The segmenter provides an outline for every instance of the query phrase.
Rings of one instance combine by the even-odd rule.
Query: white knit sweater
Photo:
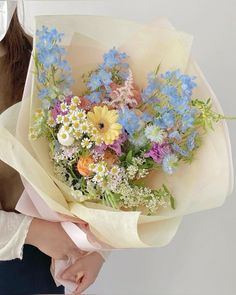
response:
[[[22,259],[23,253],[22,249],[28,232],[29,226],[32,220],[32,218],[21,214],[4,212],[5,211],[0,210],[0,260],[11,260],[17,258]]]

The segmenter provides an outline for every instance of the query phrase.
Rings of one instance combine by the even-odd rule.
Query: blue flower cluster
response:
[[[92,92],[88,95],[84,96],[92,103],[99,103],[101,100],[101,96],[102,92],[98,91],[93,91],[95,92]]]
[[[160,122],[159,124],[161,128],[171,127],[175,124],[176,116],[181,119],[181,131],[184,132],[189,128],[193,126],[194,120],[195,120],[196,110],[191,107],[190,104],[193,89],[196,87],[196,83],[194,82],[195,78],[188,75],[183,74],[179,69],[175,71],[168,71],[164,74],[161,75],[163,82],[162,86],[160,88],[161,93],[166,96],[171,109],[175,111],[170,112],[168,109],[166,112],[162,112],[162,116],[159,120]],[[168,120],[168,124],[163,124],[166,120]]]
[[[190,152],[195,148],[195,140],[198,133],[196,130],[193,130],[187,138],[186,147],[187,150],[186,150],[182,148],[177,144],[175,143],[171,144],[172,149],[179,154],[185,157],[188,157]],[[173,137],[172,138],[176,136],[171,136],[169,135],[169,137]],[[178,131],[175,131],[172,133],[176,132]],[[178,140],[180,139],[182,138],[178,138]]]
[[[88,88],[92,91],[94,91],[101,87],[102,86],[109,87],[109,86],[112,82],[112,75],[111,73],[104,70],[105,69],[101,69],[96,73],[92,74],[87,84]]]
[[[38,53],[38,58],[39,62],[43,65],[45,69],[49,69],[53,64],[54,67],[58,67],[62,68],[67,71],[71,69],[70,68],[67,62],[61,58],[65,53],[65,49],[64,48],[59,46],[58,43],[60,43],[63,35],[63,33],[59,33],[56,29],[51,29],[50,31],[47,27],[43,26],[41,30],[37,30],[36,32],[37,40],[36,46]]]
[[[178,159],[174,154],[168,154],[164,156],[162,164],[163,171],[168,174],[172,174],[176,171]]]
[[[198,134],[199,133],[195,130],[194,129],[188,137],[187,140],[187,147],[189,151],[192,151],[194,149],[195,145],[195,141],[196,137]]]
[[[158,102],[157,99],[158,99],[155,95],[155,94],[160,87],[160,84],[158,80],[156,75],[155,74],[151,72],[152,73],[149,73],[147,77],[148,83],[147,87],[142,91],[142,100],[145,102],[149,103]]]
[[[130,109],[126,106],[119,112],[119,122],[128,133],[128,134],[132,136],[139,128],[140,126],[140,119],[136,113],[135,114],[134,110]]]
[[[174,110],[169,109],[167,106],[162,107],[156,106],[155,105],[155,110],[159,112],[160,116],[160,117],[154,120],[154,123],[159,127],[164,129],[169,128],[173,128],[175,125],[176,121],[175,114]]]
[[[87,82],[87,86],[91,92],[90,94],[85,97],[90,100],[93,103],[99,103],[101,100],[101,95],[102,93],[100,89],[103,86],[106,93],[104,94],[109,94],[111,90],[110,85],[113,81],[111,72],[114,67],[118,67],[120,72],[116,73],[123,79],[127,78],[127,71],[126,71],[129,66],[128,64],[123,61],[128,57],[126,53],[122,53],[120,52],[114,47],[106,53],[104,54],[103,59],[103,63],[99,65],[98,70],[92,74],[89,78],[89,81]]]
[[[129,56],[125,53],[119,52],[114,46],[113,48],[106,53],[105,53],[103,57],[104,61],[102,65],[100,67],[103,69],[110,69],[116,66],[117,66],[120,68],[128,68],[129,66],[128,64],[123,61]]]

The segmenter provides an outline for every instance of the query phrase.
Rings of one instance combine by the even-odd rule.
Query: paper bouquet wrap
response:
[[[72,221],[78,218],[88,223],[93,234],[98,240],[114,248],[126,248],[159,247],[168,244],[174,236],[181,222],[184,215],[216,207],[221,206],[233,188],[233,172],[230,142],[226,122],[222,120],[214,125],[214,131],[210,131],[204,136],[202,145],[196,153],[195,159],[190,166],[182,163],[174,175],[168,175],[160,171],[153,171],[145,180],[145,185],[154,189],[166,184],[176,199],[176,209],[168,208],[159,211],[157,215],[147,216],[138,211],[123,211],[92,202],[77,203],[71,196],[69,187],[55,177],[49,155],[48,141],[43,137],[35,141],[30,141],[28,135],[32,120],[32,115],[39,106],[38,91],[34,74],[34,63],[31,59],[23,100],[3,113],[0,118],[0,158],[19,172],[26,186],[30,187],[38,197],[37,202],[30,200],[30,189],[26,189],[29,195],[25,194],[19,202],[18,209],[23,213],[57,221]],[[41,16],[36,18],[37,29],[43,26],[56,29],[64,34],[62,45],[66,48],[68,61],[72,68],[74,82],[72,92],[79,96],[84,87],[81,77],[83,73],[88,72],[99,64],[104,53],[114,47],[128,54],[130,67],[140,88],[145,88],[147,73],[154,70],[159,64],[161,72],[178,69],[187,74],[197,76],[197,86],[194,91],[194,97],[211,98],[215,112],[223,114],[220,104],[197,65],[191,57],[192,36],[175,30],[165,19],[149,25],[144,25],[133,22],[105,17],[83,16]]]

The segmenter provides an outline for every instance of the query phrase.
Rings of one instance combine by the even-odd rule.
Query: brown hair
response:
[[[3,91],[7,93],[6,98],[7,99],[6,103],[7,107],[9,107],[22,99],[23,92],[30,58],[32,49],[32,38],[26,34],[21,25],[18,18],[17,11],[15,11],[8,30],[4,38],[1,43],[6,53],[2,58],[2,62],[3,60],[1,71],[3,71],[5,80],[4,81],[4,87]],[[12,195],[12,198],[6,198],[7,193],[2,192],[0,195],[0,209],[8,211],[12,211],[17,201],[16,199],[23,189],[19,175],[16,173],[14,173],[12,168],[8,167],[8,171],[12,175],[8,177],[15,177],[14,180],[18,191]],[[9,170],[12,169],[12,172]]]
[[[11,100],[8,104],[13,104],[21,100],[25,83],[26,77],[27,72],[32,49],[32,38],[26,34],[21,25],[18,18],[17,11],[15,11],[13,16],[8,30],[4,38],[1,43],[6,51],[6,55],[4,57],[4,69],[8,75],[8,79],[6,87],[8,87],[10,91],[9,99]]]

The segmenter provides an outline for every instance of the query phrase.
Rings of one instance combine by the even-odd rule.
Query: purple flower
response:
[[[113,142],[113,144],[107,146],[111,149],[119,156],[122,154],[122,148],[121,150],[122,145],[128,138],[128,137],[127,133],[123,132],[119,137],[118,139]]]
[[[107,149],[107,148],[111,148],[109,149],[113,150],[119,157],[122,153],[122,145],[128,138],[128,137],[127,133],[123,132],[119,137],[118,139],[113,142],[113,144],[108,145],[104,144],[104,143],[94,148],[94,152],[95,152],[97,156],[101,157]]]
[[[51,112],[52,114],[53,119],[56,120],[56,119],[59,114],[61,115],[65,115],[69,112],[63,112],[61,109],[60,104],[61,106],[61,102],[60,100],[56,100],[56,101],[53,108]]]
[[[170,146],[166,143],[158,144],[160,143],[153,143],[152,147],[146,154],[145,152],[145,157],[150,157],[157,163],[161,163],[163,158],[168,154],[172,153],[171,152]]]

